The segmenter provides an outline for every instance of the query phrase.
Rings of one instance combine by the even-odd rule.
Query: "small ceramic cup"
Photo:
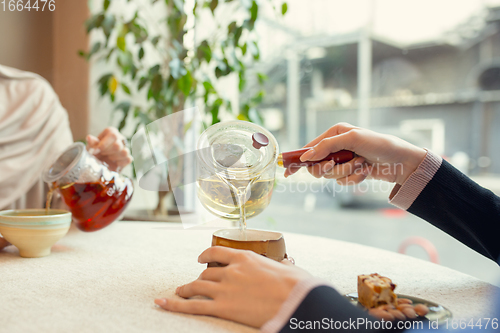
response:
[[[284,259],[288,259],[286,252],[285,242],[282,234],[277,232],[248,229],[244,232],[238,229],[222,229],[213,233],[212,240],[212,246],[223,246],[238,249],[249,250],[279,262]],[[225,266],[218,263],[209,263],[207,267],[212,267]]]
[[[21,210],[12,210],[0,211],[0,233],[6,240],[18,248],[21,257],[34,258],[48,256],[51,252],[51,247],[68,232],[71,222],[71,213],[65,210],[51,209],[47,212],[43,209],[25,209]]]

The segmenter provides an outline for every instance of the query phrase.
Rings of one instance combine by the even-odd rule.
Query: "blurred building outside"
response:
[[[443,33],[438,32],[423,41],[398,41],[371,29],[376,24],[370,16],[375,10],[365,2],[358,12],[368,12],[357,29],[341,33],[303,32],[297,26],[269,19],[262,22],[262,43],[268,43],[267,57],[255,67],[255,71],[264,72],[269,78],[265,85],[267,94],[261,107],[265,126],[275,134],[283,151],[301,147],[336,123],[347,122],[397,136],[438,153],[480,184],[500,194],[500,158],[497,153],[500,138],[500,7],[486,7],[471,11],[469,15]],[[442,264],[499,285],[500,271],[495,263],[478,255],[449,236],[417,217],[390,207],[387,203],[392,184],[369,180],[362,186],[340,187],[333,181],[315,179],[303,171],[285,180],[280,174],[272,203],[261,215],[249,221],[250,227],[296,232],[335,238],[397,251],[403,240],[413,236],[425,237],[437,247]],[[311,14],[310,24],[327,25],[317,17],[327,17],[327,3],[323,1],[325,14]],[[427,254],[414,247],[409,254],[427,260]],[[433,7],[422,2],[430,13]],[[372,1],[381,5],[390,1]]]
[[[294,40],[281,52],[260,64],[256,70],[265,72],[270,79],[265,87],[268,92],[261,109],[268,128],[274,131],[284,150],[301,147],[336,123],[346,122],[396,136],[440,154],[463,172],[494,191],[500,194],[500,159],[495,142],[500,142],[500,36],[499,31],[500,7],[493,7],[475,13],[450,31],[424,42],[408,43],[397,42],[370,31],[371,21],[356,31],[349,33],[303,37],[276,22],[264,22],[270,31],[287,32]],[[349,191],[344,189],[338,199],[347,204],[360,200],[366,202],[386,200],[390,190],[360,192],[356,186]]]
[[[264,100],[262,111],[268,125],[284,145],[284,149],[292,149],[305,144],[337,122],[347,122],[368,126],[373,130],[397,134],[418,145],[426,147],[451,160],[456,153],[464,152],[470,160],[464,171],[473,175],[500,173],[500,160],[495,143],[500,141],[500,7],[489,9],[486,15],[477,14],[451,32],[434,41],[405,45],[374,34],[369,34],[367,42],[365,29],[341,35],[299,38],[283,52],[271,61],[260,64],[258,70],[265,72],[270,79],[267,83],[268,96]],[[364,104],[368,98],[369,112],[369,121],[360,116],[360,109]],[[370,94],[364,93],[359,89],[363,80],[370,80]],[[370,65],[364,66],[363,61],[368,61]],[[363,72],[364,67],[373,69]]]

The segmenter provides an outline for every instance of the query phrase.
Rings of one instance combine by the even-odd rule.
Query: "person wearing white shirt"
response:
[[[0,209],[43,208],[48,187],[41,179],[42,171],[47,164],[73,143],[73,139],[69,124],[67,113],[56,94],[49,83],[39,75],[0,65]],[[132,160],[129,149],[125,146],[125,139],[116,128],[108,127],[98,137],[87,135],[87,148],[92,150],[96,157],[109,165],[110,169],[117,170],[129,164]],[[0,249],[6,245],[6,241],[0,237]]]

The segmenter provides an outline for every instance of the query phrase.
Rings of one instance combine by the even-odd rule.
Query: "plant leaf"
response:
[[[258,16],[258,11],[259,7],[256,1],[252,1],[252,5],[250,9],[251,17],[250,16],[250,21],[255,22]]]
[[[212,57],[212,51],[207,41],[205,40],[201,42],[197,49],[197,58],[200,60],[204,59],[208,64],[211,61]]]
[[[205,91],[211,92],[215,91],[215,90],[211,82],[207,80],[203,82],[203,85],[205,89]]]
[[[131,52],[127,50],[123,51],[125,52],[120,52],[117,58],[117,62],[121,68],[124,75],[128,73],[132,68],[134,63],[133,56]]]
[[[104,15],[102,14],[97,14],[89,18],[85,23],[86,28],[87,26],[87,33],[88,33],[92,30],[100,27],[104,20]]]
[[[245,76],[244,71],[240,71],[239,76],[239,83],[238,87],[240,92],[242,92],[246,84]]]
[[[190,72],[188,71],[187,73],[178,80],[178,86],[179,88],[186,97],[189,96],[193,82],[193,79]]]
[[[237,117],[238,120],[249,121],[248,117],[247,117],[244,115],[240,113]]]
[[[128,112],[130,110],[131,104],[131,103],[127,101],[122,101],[124,102],[120,102],[115,108],[115,110],[122,110],[124,112]]]
[[[159,64],[158,64],[154,66],[149,69],[149,75],[152,76],[153,76],[159,72],[160,66]]]
[[[136,80],[135,79],[138,72],[138,68],[132,63],[130,69],[132,80]]]
[[[108,40],[114,28],[116,23],[116,19],[114,15],[106,15],[102,23],[102,29],[106,37],[106,40]]]
[[[109,80],[108,84],[109,90],[112,95],[114,95],[117,89],[118,85],[118,80],[114,77],[116,76],[112,76]]]
[[[117,46],[120,50],[125,51],[126,47],[126,43],[125,38],[124,36],[120,36],[118,37],[117,38]]]
[[[192,120],[188,122],[184,125],[184,132],[183,132],[184,134],[188,132],[187,131],[192,127],[193,120]]]
[[[110,61],[109,60],[111,56],[114,52],[116,49],[117,48],[111,48],[106,56],[106,61]]]
[[[162,88],[163,84],[163,80],[161,75],[157,73],[152,79],[150,88],[152,95],[152,97],[158,96]]]
[[[249,50],[252,55],[254,60],[258,60],[260,56],[259,51],[259,49],[257,43],[254,41],[253,41],[249,43]]]
[[[195,2],[192,12],[195,17],[196,15],[196,13],[198,5],[198,1],[195,1]]]
[[[254,29],[255,25],[255,21],[253,21],[249,19],[248,19],[243,22],[243,26],[250,31]]]
[[[125,101],[120,103],[115,107],[115,111],[119,109],[123,111],[123,117],[118,127],[119,132],[120,131],[124,128],[126,124],[126,120],[131,107],[131,103],[127,101]]]
[[[266,75],[262,73],[257,73],[257,77],[259,82],[260,85],[261,83],[261,85],[265,83],[268,79],[267,75]]]
[[[91,50],[88,55],[89,58],[91,56],[100,50],[101,46],[101,42],[95,42]]]
[[[144,49],[145,48],[141,47],[138,54],[138,58],[141,60],[144,56]]]
[[[230,67],[227,59],[223,59],[222,62],[221,60],[215,70],[215,74],[217,78],[230,74],[232,69]]]
[[[138,88],[138,90],[141,90],[146,84],[147,83],[149,82],[148,78],[144,77],[141,77],[139,81]]]
[[[211,107],[210,112],[212,116],[212,124],[214,124],[220,122],[220,119],[218,118],[220,105],[222,103],[215,103],[214,101],[214,105]]]
[[[136,118],[140,116],[138,115],[142,112],[140,107],[136,106],[134,109],[133,115],[135,119]]]
[[[243,31],[243,27],[241,26],[237,28],[234,35],[234,45],[238,45],[239,44],[239,40],[241,36]]]
[[[103,4],[103,8],[105,12],[109,7],[110,3],[110,0],[104,0]]]
[[[110,73],[104,75],[98,80],[99,88],[99,89],[101,96],[104,96],[105,93],[108,92],[108,85],[109,81],[113,75]]]
[[[123,83],[122,82],[121,86],[123,90],[126,94],[131,95],[131,92],[128,86]]]
[[[234,32],[236,28],[236,23],[237,25],[236,21],[231,22],[228,26],[228,34],[230,34]]]
[[[157,36],[153,38],[152,37],[151,42],[153,46],[156,46],[159,41],[160,37],[161,36]]]
[[[142,26],[136,23],[132,23],[130,28],[135,37],[137,43],[139,44],[143,42],[147,39],[148,35],[148,33],[146,29]]]
[[[213,15],[216,8],[218,5],[218,0],[212,0],[210,3],[209,7],[212,13]]]
[[[255,104],[260,104],[265,96],[265,92],[264,90],[260,90],[255,96],[251,98],[251,102]]]
[[[128,114],[129,113],[125,113],[124,112],[123,117],[121,121],[118,126],[118,130],[120,131],[126,126],[126,122]]]
[[[284,2],[281,7],[281,11],[282,15],[285,15],[288,9],[288,6],[286,2]]]

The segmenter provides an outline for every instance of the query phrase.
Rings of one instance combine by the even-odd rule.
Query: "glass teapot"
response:
[[[276,140],[270,132],[255,124],[244,121],[230,121],[213,125],[202,133],[197,144],[197,152],[198,170],[197,175],[198,197],[203,206],[214,215],[231,220],[239,220],[241,229],[246,229],[246,218],[254,217],[263,211],[270,202],[273,190],[279,148]]]
[[[44,181],[48,183],[50,187],[49,197],[54,190],[59,191],[65,204],[71,212],[73,221],[80,230],[88,232],[99,230],[107,226],[120,217],[130,201],[134,191],[132,183],[130,179],[108,169],[106,165],[92,155],[88,153],[83,143],[77,142],[68,147],[54,162],[46,168],[42,176]],[[46,204],[50,207],[50,197]]]

